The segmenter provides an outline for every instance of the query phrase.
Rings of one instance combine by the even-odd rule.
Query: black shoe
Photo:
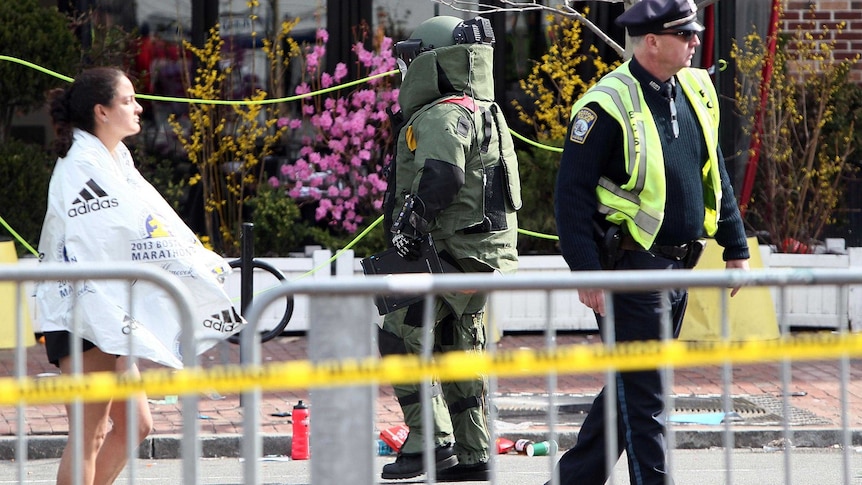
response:
[[[423,455],[420,453],[412,454],[399,454],[395,462],[384,465],[381,475],[382,479],[406,479],[415,477],[425,473]],[[458,464],[458,459],[454,452],[453,445],[449,444],[435,448],[435,467],[438,473],[448,468],[453,467]]]
[[[438,472],[436,478],[438,482],[451,482],[474,481],[486,481],[490,480],[489,475],[489,466],[487,462],[482,462],[471,465],[460,464]]]

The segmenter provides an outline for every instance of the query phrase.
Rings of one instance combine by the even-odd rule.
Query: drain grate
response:
[[[724,409],[724,398],[720,396],[680,396],[674,398],[674,403],[675,411],[688,413],[695,412],[722,412]],[[741,415],[744,414],[762,414],[767,411],[743,397],[731,397],[731,411]]]
[[[769,395],[740,395],[731,398],[731,409],[727,414],[732,417],[734,423],[746,425],[784,425],[783,400]],[[494,402],[500,420],[515,419],[542,422],[547,419],[549,404],[548,394],[530,393],[503,393],[496,396]],[[554,395],[554,405],[560,422],[576,422],[583,419],[590,407],[596,395],[568,394]],[[719,395],[706,395],[702,396],[674,396],[674,413],[689,414],[724,412],[724,398]],[[790,406],[789,425],[832,425],[831,421],[820,417],[806,410]]]
[[[775,396],[765,395],[747,395],[731,397],[731,412],[734,422],[750,425],[783,425],[785,420],[783,401]],[[709,396],[680,396],[674,398],[675,412],[680,413],[708,413],[723,412],[724,406],[724,397],[711,395]],[[788,425],[832,425],[831,421],[820,417],[807,410],[791,406],[789,410]]]
[[[730,397],[730,409],[726,412],[725,419],[729,419],[733,422],[743,424],[780,424],[782,420],[781,416],[775,414],[751,401],[748,397]],[[674,414],[708,414],[725,412],[725,398],[721,396],[710,395],[708,396],[678,396],[674,398]]]
[[[788,418],[789,425],[832,425],[833,421],[821,417],[807,410],[792,406],[789,407],[790,415]],[[781,417],[784,412],[784,404],[782,399],[767,395],[750,395],[745,397],[768,412]]]

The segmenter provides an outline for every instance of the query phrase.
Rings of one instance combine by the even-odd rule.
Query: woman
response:
[[[59,155],[49,187],[48,205],[39,246],[41,261],[83,264],[132,261],[156,265],[176,275],[193,292],[193,322],[180,322],[176,305],[168,294],[152,283],[96,280],[39,282],[36,286],[38,313],[49,359],[65,373],[73,372],[70,343],[81,340],[83,373],[108,371],[138,375],[137,367],[128,363],[129,354],[176,368],[183,367],[179,343],[183,323],[194,325],[198,353],[239,330],[243,322],[234,310],[222,286],[222,277],[231,270],[223,259],[204,248],[194,234],[134,166],[130,153],[121,140],[140,132],[141,105],[136,101],[133,85],[122,71],[112,68],[94,68],[82,72],[68,88],[49,92],[50,110],[56,135],[55,148]],[[127,402],[83,403],[83,427],[70,426],[69,440],[60,461],[57,484],[72,483],[72,448],[83,435],[83,484],[112,484],[128,461],[127,435],[132,432],[136,443],[142,442],[152,429],[152,417],[144,393],[131,397],[138,427],[127,430]]]

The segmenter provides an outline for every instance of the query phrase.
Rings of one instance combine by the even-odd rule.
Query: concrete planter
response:
[[[848,328],[854,331],[862,330],[862,285],[852,285],[847,287],[823,286],[810,286],[788,287],[784,293],[776,289],[772,289],[773,299],[780,319],[783,305],[786,318],[791,326],[802,327]],[[848,248],[845,254],[793,254],[771,253],[768,248],[761,248],[765,266],[772,268],[793,268],[797,269],[814,268],[847,269],[862,266],[862,248]]]

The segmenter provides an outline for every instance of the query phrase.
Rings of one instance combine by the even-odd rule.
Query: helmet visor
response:
[[[409,39],[407,40],[397,42],[394,47],[396,52],[396,56],[403,60],[408,65],[421,53],[426,49],[422,48],[422,39]]]

